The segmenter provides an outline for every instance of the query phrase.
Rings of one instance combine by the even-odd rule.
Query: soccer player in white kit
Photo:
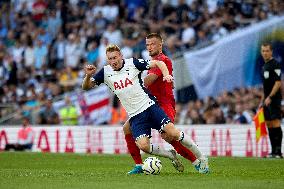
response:
[[[146,88],[144,87],[142,78],[141,77],[143,71],[154,67],[158,67],[162,71],[165,82],[172,82],[173,78],[170,74],[164,62],[155,60],[148,61],[141,59],[129,58],[131,59],[123,59],[119,46],[113,45],[109,45],[106,49],[106,53],[108,65],[103,67],[95,76],[96,68],[94,65],[86,65],[84,69],[86,75],[81,86],[85,91],[104,82],[117,96],[130,117],[130,125],[133,136],[139,149],[147,153],[168,158],[174,161],[177,167],[182,166],[182,162],[178,159],[174,150],[165,150],[154,144],[150,144],[151,129],[155,129],[161,132],[165,132],[172,138],[181,142],[181,143],[195,154],[203,157],[203,155],[198,148],[196,144],[192,141],[188,135],[174,127],[173,123],[171,121],[161,108],[155,103],[155,97],[148,93]],[[208,163],[206,163],[199,169],[208,169]]]

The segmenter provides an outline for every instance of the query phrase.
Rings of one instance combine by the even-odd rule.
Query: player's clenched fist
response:
[[[173,82],[174,78],[170,75],[166,75],[168,76],[163,77],[163,81],[167,81],[168,83]]]
[[[91,64],[87,65],[84,67],[85,74],[89,76],[92,76],[96,71],[96,67],[93,65],[89,65]]]

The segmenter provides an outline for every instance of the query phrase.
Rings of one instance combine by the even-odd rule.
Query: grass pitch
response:
[[[79,188],[110,189],[128,188],[135,189],[186,189],[190,188],[195,189],[206,189],[223,188],[228,189],[232,188],[253,189],[284,189],[284,159],[240,158],[229,158],[213,157],[209,158],[211,173],[208,175],[202,175],[196,172],[192,166],[184,159],[186,171],[182,173],[177,173],[168,160],[164,158],[160,158],[163,164],[163,168],[160,175],[143,175],[127,176],[126,172],[132,168],[133,162],[129,155],[100,155],[66,154],[34,153],[0,152],[0,189],[20,188],[21,189],[57,188],[59,189],[72,188],[81,189]]]

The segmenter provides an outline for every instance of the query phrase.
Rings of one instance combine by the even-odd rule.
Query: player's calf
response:
[[[162,139],[169,143],[171,143],[173,141],[173,137],[171,137],[166,133],[161,133],[161,135]]]

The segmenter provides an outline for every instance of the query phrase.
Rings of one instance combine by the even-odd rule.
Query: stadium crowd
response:
[[[260,0],[256,1],[242,0],[237,1],[219,0],[215,1],[209,0],[181,0],[177,1],[171,0],[150,1],[144,0],[99,0],[95,1],[79,0],[65,0],[61,1],[49,0],[5,0],[0,2],[0,104],[13,104],[13,109],[29,111],[36,110],[48,100],[80,87],[83,76],[82,68],[85,63],[94,64],[99,68],[106,64],[105,49],[107,44],[114,43],[122,47],[122,51],[125,58],[138,57],[148,58],[145,48],[145,35],[150,32],[159,32],[165,40],[165,53],[171,58],[175,53],[196,48],[201,48],[210,44],[235,30],[280,14],[284,13],[284,6],[281,0],[270,1]],[[250,116],[258,104],[260,88],[251,88],[249,89],[237,89],[231,92],[225,92],[216,98],[210,98],[188,103],[184,109],[183,105],[177,104],[177,123],[184,124],[207,123],[248,123],[252,120]],[[0,108],[0,115],[6,114],[6,109]]]

